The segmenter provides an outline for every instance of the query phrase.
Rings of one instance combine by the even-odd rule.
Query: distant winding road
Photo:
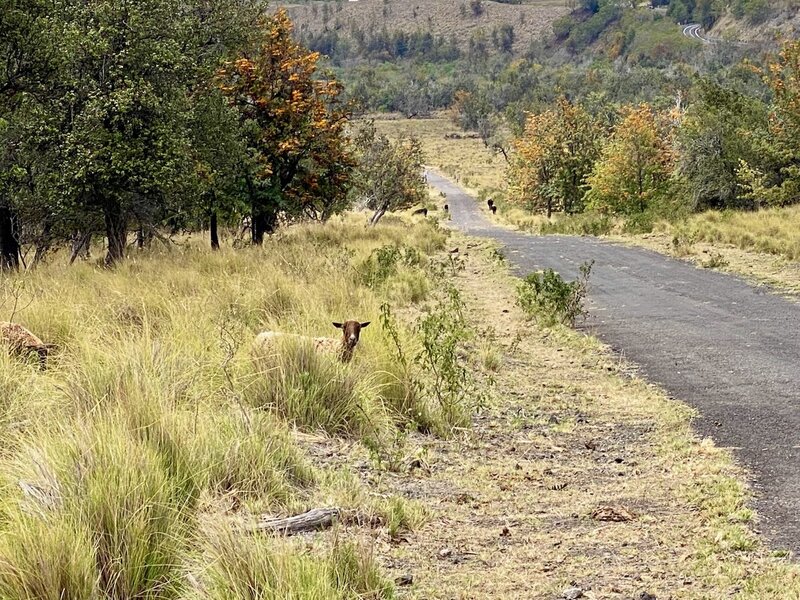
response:
[[[705,32],[700,24],[688,24],[683,27],[683,35],[689,38],[698,40],[706,44],[712,43],[712,41],[704,36]]]
[[[611,244],[592,237],[533,236],[492,225],[483,215],[476,201],[448,180],[429,171],[428,182],[446,194],[452,217],[452,225],[468,234],[493,238],[505,247],[505,253],[519,275],[551,267],[567,278],[576,277],[579,265],[588,260],[596,261],[590,279],[590,318],[588,326],[591,332],[641,367],[645,376],[700,411],[695,426],[701,434],[711,436],[719,445],[734,448],[737,456],[753,473],[760,530],[775,547],[800,552],[800,335],[800,306],[731,275],[701,269],[650,251]]]

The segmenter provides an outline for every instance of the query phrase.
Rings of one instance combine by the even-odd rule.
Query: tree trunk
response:
[[[86,261],[90,256],[90,249],[92,232],[82,233],[79,231],[72,236],[72,246],[69,264],[72,265],[77,258],[79,257]]]
[[[105,260],[105,266],[111,267],[124,258],[127,241],[127,222],[122,210],[119,201],[112,199],[107,199],[104,205],[104,218],[108,245],[107,254]]]
[[[212,210],[210,220],[210,234],[211,248],[215,251],[220,249],[220,246],[218,232],[218,216],[216,210]]]
[[[37,242],[34,257],[30,268],[33,269],[37,268],[43,261],[51,245],[51,237],[52,223],[49,217],[46,217],[42,227],[42,231]]]
[[[19,269],[20,257],[20,246],[18,236],[16,218],[10,208],[4,203],[0,205],[0,271],[15,271]]]
[[[385,214],[389,208],[385,205],[377,209],[370,220],[370,226],[374,227]]]

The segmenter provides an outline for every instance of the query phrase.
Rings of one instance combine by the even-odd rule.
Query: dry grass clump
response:
[[[189,239],[169,251],[160,246],[136,254],[111,272],[89,262],[68,267],[60,259],[36,271],[0,281],[0,316],[14,318],[57,347],[45,372],[0,350],[0,597],[12,599],[245,598],[384,598],[391,594],[369,554],[345,539],[322,552],[268,538],[251,539],[234,532],[222,512],[294,514],[333,494],[323,470],[313,468],[293,436],[292,427],[365,441],[372,450],[396,442],[397,432],[408,428],[433,429],[429,422],[442,420],[415,383],[421,372],[395,362],[395,339],[380,327],[381,304],[387,303],[401,312],[426,298],[432,288],[428,256],[444,247],[446,236],[431,220],[411,223],[389,217],[377,228],[366,228],[358,216],[323,225],[294,227],[268,240],[262,248],[209,250]],[[259,330],[278,330],[310,336],[338,336],[330,323],[350,318],[374,321],[348,366],[296,344],[272,356],[253,359],[252,342]],[[398,247],[416,260],[399,262],[385,281],[368,286],[361,271],[378,247]],[[396,531],[414,522],[401,500],[365,508],[384,513],[386,526]],[[414,326],[398,319],[397,332],[408,352],[415,352]],[[352,484],[334,478],[353,500]]]
[[[201,564],[196,577],[198,584],[186,599],[207,600],[227,600],[231,598],[270,600],[374,600],[393,597],[392,586],[381,577],[370,552],[363,547],[337,539],[331,547],[313,554],[296,543],[258,537],[243,537],[232,534],[229,529],[217,529],[208,533],[204,546]]]
[[[732,211],[709,211],[690,217],[685,222],[673,227],[661,225],[678,238],[684,238],[699,242],[708,242],[714,244],[727,244],[746,250],[751,250],[779,256],[791,260],[800,260],[800,206],[784,208],[764,209],[752,212]]]

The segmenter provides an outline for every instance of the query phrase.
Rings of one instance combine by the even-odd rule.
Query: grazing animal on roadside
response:
[[[342,337],[338,339],[323,337],[312,338],[296,334],[271,331],[260,332],[254,341],[254,348],[256,352],[263,352],[275,347],[279,339],[292,339],[300,341],[310,341],[317,352],[333,354],[343,362],[347,363],[352,360],[353,352],[360,339],[360,333],[362,329],[367,327],[370,323],[351,320],[342,323],[334,322],[333,326],[342,330]]]
[[[422,215],[426,218],[428,213],[428,208],[421,208],[416,210],[411,214],[414,215]]]
[[[47,357],[52,346],[45,343],[38,337],[24,327],[18,324],[9,322],[0,322],[0,341],[8,347],[11,353],[21,356],[34,353],[38,354],[40,363],[40,367],[43,371],[46,367]]]
[[[494,204],[494,203],[493,199],[489,198],[487,201],[488,208],[491,210],[493,208]]]
[[[448,213],[449,211],[449,206],[450,205],[446,204],[444,206],[444,212]]]
[[[491,211],[493,215],[496,214],[497,210],[497,206],[496,205],[492,205],[491,207]]]

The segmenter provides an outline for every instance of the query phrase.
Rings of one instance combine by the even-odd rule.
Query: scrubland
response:
[[[39,270],[2,280],[2,317],[20,321],[56,347],[44,372],[35,361],[0,353],[0,441],[0,597],[9,599],[418,598],[554,598],[574,584],[589,598],[629,598],[645,592],[674,598],[796,598],[796,568],[781,554],[768,551],[756,534],[745,475],[726,452],[691,431],[692,411],[638,378],[631,367],[590,338],[561,325],[532,320],[516,305],[515,280],[508,275],[502,252],[483,242],[447,233],[432,219],[390,217],[369,229],[360,214],[323,225],[292,226],[257,248],[234,248],[230,239],[215,253],[197,239],[185,239],[170,249],[156,244],[108,271],[91,260],[68,268],[59,255]],[[257,332],[268,329],[314,336],[338,334],[329,323],[350,318],[369,322],[351,364],[314,352],[309,344],[289,339],[272,353],[254,355],[250,347]],[[296,515],[316,507],[336,507],[341,513],[332,529],[288,537],[258,530],[265,518]]]

